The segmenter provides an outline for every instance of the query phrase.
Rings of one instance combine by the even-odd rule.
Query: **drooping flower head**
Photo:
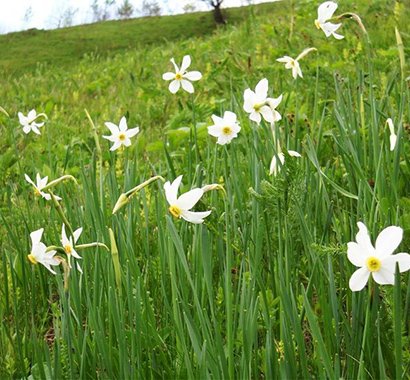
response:
[[[31,184],[34,188],[34,193],[36,196],[40,196],[47,200],[51,200],[51,195],[47,193],[46,193],[42,190],[47,186],[48,180],[48,176],[47,176],[43,178],[42,179],[39,173],[37,173],[36,178],[36,183],[33,182],[30,177],[26,174],[25,173],[25,178],[27,182]],[[57,196],[55,196],[56,200],[61,200],[61,198]]]
[[[171,183],[168,181],[164,184],[164,188],[167,201],[169,204],[169,211],[174,217],[178,218],[182,218],[187,221],[195,224],[199,224],[204,222],[204,218],[210,215],[211,211],[200,212],[196,212],[190,211],[197,203],[203,195],[204,193],[203,189],[197,188],[191,190],[183,194],[178,197],[178,190],[180,186],[182,179],[182,174]]]
[[[394,130],[394,126],[393,122],[391,118],[389,118],[386,120],[386,124],[387,122],[390,133],[390,151],[393,151],[396,145],[397,139],[397,135],[396,135]]]
[[[268,98],[268,81],[265,77],[257,84],[254,91],[246,89],[244,93],[244,105],[243,107],[246,112],[250,114],[249,117],[252,121],[254,121],[259,125],[263,117],[268,122],[272,123],[281,120],[281,115],[276,110],[276,108],[280,103],[282,99],[282,94],[277,98]]]
[[[317,50],[316,48],[306,48],[301,54],[300,53],[296,59],[294,59],[289,56],[285,56],[277,59],[276,61],[283,63],[285,63],[285,68],[287,69],[291,69],[293,78],[296,79],[298,75],[299,77],[303,78],[303,76],[302,72],[300,68],[299,60],[306,56],[309,52]]]
[[[352,291],[359,291],[363,289],[367,282],[371,273],[374,280],[379,284],[394,284],[394,279],[396,263],[399,265],[399,271],[404,272],[410,269],[410,255],[407,253],[400,253],[393,255],[394,250],[398,247],[401,242],[403,235],[402,227],[392,226],[386,228],[379,234],[373,247],[367,228],[362,222],[357,222],[359,230],[356,236],[356,242],[349,242],[347,253],[349,261],[359,268],[352,275],[349,282],[349,286]]]
[[[181,86],[186,91],[189,93],[194,93],[194,87],[190,81],[197,81],[202,78],[202,74],[198,71],[192,71],[188,72],[187,70],[191,63],[191,59],[189,55],[184,55],[180,69],[173,58],[170,60],[174,66],[175,70],[175,73],[170,72],[164,73],[162,79],[168,81],[172,81],[169,85],[169,91],[174,94],[179,90]]]
[[[43,228],[35,231],[30,234],[32,245],[31,252],[28,256],[29,261],[33,264],[37,264],[39,263],[46,267],[51,273],[56,274],[56,272],[50,266],[56,266],[60,264],[60,261],[54,257],[57,252],[55,250],[51,250],[47,253],[47,248],[44,243],[41,242],[42,235],[44,230]]]
[[[340,28],[341,24],[342,23],[336,24],[327,21],[331,19],[338,6],[335,2],[331,1],[327,1],[323,3],[318,7],[318,17],[315,21],[315,24],[318,29],[322,29],[326,36],[326,37],[330,37],[332,35],[339,40],[345,37],[341,35],[334,32]]]
[[[215,115],[212,115],[212,120],[213,118],[214,125],[208,127],[208,133],[212,136],[217,137],[217,144],[223,145],[230,143],[233,138],[236,138],[241,128],[240,127],[237,121],[237,117],[235,113],[229,111],[225,111],[223,118],[219,117]]]
[[[128,129],[126,118],[122,117],[118,126],[110,122],[106,122],[105,124],[110,131],[112,135],[110,136],[101,136],[104,138],[114,143],[109,150],[113,151],[117,149],[122,146],[127,147],[131,145],[131,138],[138,134],[140,130],[139,127]]]
[[[19,121],[20,123],[23,127],[23,131],[26,135],[27,134],[31,131],[39,135],[41,134],[39,128],[43,126],[44,126],[44,121],[39,123],[35,121],[41,116],[45,117],[47,116],[43,113],[37,115],[36,111],[33,109],[27,114],[29,115],[25,116],[20,112],[18,112]]]
[[[274,155],[271,161],[269,173],[271,175],[277,176],[285,162],[285,155],[284,153],[280,151],[280,152]],[[294,157],[301,157],[301,154],[296,151],[290,150],[287,151],[287,152],[289,156]]]

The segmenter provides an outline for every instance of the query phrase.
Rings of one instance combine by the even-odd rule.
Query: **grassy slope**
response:
[[[316,3],[298,2],[293,36],[289,39],[290,9],[279,4],[269,5],[270,12],[204,36],[140,47],[106,57],[91,55],[68,66],[39,67],[31,73],[0,78],[0,103],[11,115],[10,119],[0,114],[0,175],[3,183],[0,242],[6,254],[1,258],[0,316],[6,327],[0,331],[0,376],[20,378],[52,367],[55,377],[148,378],[191,377],[236,378],[364,378],[368,371],[374,378],[395,377],[396,348],[403,347],[404,363],[408,360],[409,334],[393,338],[393,299],[392,287],[374,288],[376,296],[350,293],[346,285],[353,268],[345,256],[345,244],[356,232],[355,223],[361,219],[369,223],[373,234],[390,223],[409,228],[409,148],[405,138],[400,138],[398,154],[389,152],[384,121],[390,115],[403,127],[410,119],[408,96],[400,80],[394,25],[398,22],[406,44],[409,34],[406,13],[396,20],[387,0],[368,6],[362,2],[356,10],[362,16],[373,43],[370,64],[360,30],[352,20],[343,24],[344,41],[327,40],[313,25]],[[107,225],[116,231],[123,282],[117,293],[110,254],[103,252],[84,252],[82,281],[73,273],[69,300],[62,289],[61,276],[50,277],[44,268],[28,266],[29,232],[45,226],[47,242],[58,242],[61,222],[54,209],[40,200],[35,204],[22,174],[38,172],[51,178],[70,172],[80,180],[80,187],[62,183],[55,191],[64,198],[63,208],[74,227],[85,226],[82,242],[101,240],[109,244]],[[155,172],[169,179],[183,172],[185,189],[223,180],[229,198],[209,193],[199,207],[214,209],[208,222],[198,227],[164,217],[166,206],[159,186],[145,191],[116,217],[110,211],[119,194],[150,176]],[[279,110],[285,118],[278,125],[282,146],[302,152],[304,157],[297,163],[288,158],[284,175],[274,179],[266,173],[274,150],[268,125],[255,129],[242,110],[243,90],[254,85],[263,77],[269,78],[271,95],[285,94]],[[142,132],[135,145],[123,153],[110,154],[107,141],[100,139],[103,150],[103,190],[100,194],[94,139],[83,109],[88,108],[100,135],[107,133],[104,121],[116,122],[126,113],[130,125],[139,124]],[[192,68],[205,74],[192,98],[183,92],[171,97],[160,75],[172,68],[169,58],[181,59],[184,54],[192,55]],[[205,133],[212,113],[221,114],[225,109],[237,112],[242,128],[239,138],[224,150]],[[41,136],[22,135],[15,113],[33,108],[47,113],[49,120]],[[285,54],[295,56],[308,45],[319,49],[301,62],[305,78],[296,82],[275,59]],[[403,275],[402,294],[403,319],[408,323],[409,288]],[[190,136],[181,127],[197,128],[200,159],[195,156]],[[358,202],[343,195],[339,187],[360,198]],[[53,342],[52,349],[43,342],[46,334]],[[341,9],[351,9],[347,0]]]
[[[171,41],[203,36],[212,33],[215,28],[212,12],[200,12],[183,15],[139,18],[121,21],[109,21],[48,31],[33,29],[28,31],[9,34],[0,36],[0,51],[4,52],[0,58],[0,67],[8,73],[19,73],[35,68],[37,63],[47,63],[57,66],[75,64],[86,54],[95,54],[105,56],[109,56],[119,52],[151,45],[165,44]],[[234,25],[244,20],[248,15],[249,10],[245,8],[232,8],[226,11],[229,23]],[[257,13],[263,13],[272,10],[273,4],[265,4],[254,8]]]

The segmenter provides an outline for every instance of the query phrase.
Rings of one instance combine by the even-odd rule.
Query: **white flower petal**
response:
[[[83,228],[81,227],[77,229],[73,232],[74,241],[76,244],[83,230]]]
[[[177,200],[176,205],[182,209],[183,210],[189,210],[194,207],[199,200],[203,195],[203,190],[200,188],[195,188],[181,195]]]
[[[396,145],[397,139],[397,135],[393,134],[391,134],[390,137],[390,151],[393,151]]]
[[[260,108],[260,112],[265,120],[270,123],[275,121],[275,119],[272,110],[269,106],[263,106]]]
[[[174,67],[175,71],[175,73],[179,73],[179,71],[180,71],[178,66],[176,64],[174,58],[170,58],[172,59],[170,60]]]
[[[165,73],[164,73],[162,77],[162,79],[167,81],[175,79],[175,73],[169,72]]]
[[[105,126],[109,129],[112,135],[117,135],[119,133],[119,129],[117,125],[116,125],[111,122],[105,122]]]
[[[180,70],[181,73],[185,73],[185,72],[190,65],[191,64],[191,60],[190,55],[185,55],[183,58]]]
[[[237,119],[237,118],[236,114],[230,111],[225,111],[223,119],[229,124],[233,124],[236,123]]]
[[[397,253],[399,254],[392,255],[386,258],[382,261],[382,266],[386,268],[388,270],[394,273],[395,271],[396,263],[400,264],[399,265],[399,270],[401,273],[410,270],[410,255],[407,253]]]
[[[201,79],[202,78],[202,74],[198,71],[190,71],[192,72],[188,72],[183,75],[183,78],[185,78],[191,81],[197,81]]]
[[[356,236],[356,242],[364,249],[366,249],[369,254],[369,255],[373,254],[374,250],[373,246],[371,242],[369,234],[366,226],[362,222],[358,222],[357,225],[359,229],[359,231]]]
[[[204,220],[203,219],[211,214],[211,211],[201,212],[184,211],[181,213],[181,217],[185,220],[192,223],[196,224],[200,224],[204,222]]]
[[[23,132],[26,134],[28,134],[31,130],[31,126],[29,125],[25,125],[23,128]]]
[[[167,200],[170,205],[175,205],[176,201],[177,203],[177,198],[178,190],[180,186],[182,179],[183,175],[179,175],[172,183],[172,185],[168,180],[164,185],[164,189],[166,197]]]
[[[292,60],[294,59],[289,56],[286,56],[279,58],[275,61],[283,63],[288,63],[294,61]]]
[[[254,121],[258,124],[260,124],[261,120],[261,114],[258,112],[253,111],[250,115],[250,117],[249,115],[250,120]]]
[[[131,138],[138,134],[140,131],[139,127],[135,127],[137,128],[128,129],[125,134],[129,138]]]
[[[351,277],[349,281],[349,286],[352,291],[359,291],[363,289],[367,282],[370,274],[366,267],[362,267],[354,272]]]
[[[188,80],[182,79],[181,82],[182,88],[189,93],[194,93],[194,88],[192,84]]]
[[[34,121],[35,117],[36,119],[37,114],[35,110],[33,109],[29,111],[27,118],[28,118],[30,122]]]
[[[27,174],[24,174],[25,178],[25,180],[36,188],[37,188],[36,184],[34,184],[34,183],[31,179]]]
[[[31,126],[31,130],[38,135],[41,135],[41,133],[35,124],[32,124]]]
[[[32,246],[34,246],[38,245],[41,241],[42,236],[44,229],[45,228],[41,228],[41,229],[34,231],[30,233],[31,243],[32,241]]]
[[[180,89],[180,85],[181,85],[179,80],[173,80],[169,85],[169,91],[174,94]]]
[[[331,1],[327,1],[323,3],[318,7],[318,19],[320,22],[324,22],[331,18],[336,10],[338,6],[336,2]]]
[[[124,132],[126,131],[128,127],[127,126],[127,122],[125,116],[123,116],[120,121],[119,126],[119,131]]]
[[[222,130],[221,127],[214,125],[207,127],[208,132],[211,136],[218,137],[222,134]]]
[[[260,80],[258,84],[256,85],[255,89],[255,93],[257,97],[265,98],[267,97],[268,89],[268,81],[265,77],[264,79]]]
[[[369,256],[368,252],[365,250],[363,250],[362,246],[355,242],[348,242],[347,256],[350,262],[354,265],[358,267],[362,267],[366,265],[366,260]]]
[[[62,225],[61,237],[62,236],[61,242],[63,246],[69,245],[70,243],[68,237],[66,233],[65,226],[64,222]]]
[[[122,143],[119,141],[115,141],[113,145],[111,146],[110,151],[114,151],[121,147]]]
[[[399,245],[403,237],[403,232],[402,228],[395,226],[390,226],[381,231],[377,238],[375,245],[376,252],[379,258],[383,258],[392,254]]]
[[[394,272],[390,271],[386,268],[381,267],[379,271],[375,272],[372,272],[372,275],[375,282],[381,285],[387,285],[385,284],[393,285],[394,283]]]

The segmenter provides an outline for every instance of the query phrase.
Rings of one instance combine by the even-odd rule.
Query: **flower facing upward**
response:
[[[50,266],[56,266],[60,264],[60,261],[54,257],[57,251],[53,250],[46,252],[47,248],[44,243],[41,242],[42,235],[44,230],[43,228],[35,231],[30,234],[32,245],[31,253],[28,256],[29,261],[34,264],[38,264],[39,263],[45,266],[51,273],[56,274],[56,272]]]
[[[62,237],[61,242],[64,250],[68,257],[69,257],[73,256],[74,258],[81,259],[82,257],[77,253],[75,249],[75,245],[77,242],[81,234],[83,229],[79,228],[73,232],[73,236],[71,236],[68,238],[65,230],[65,226],[63,223],[62,228]],[[73,240],[74,237],[74,242]]]
[[[112,135],[110,136],[104,136],[102,137],[114,143],[109,150],[113,151],[117,149],[122,146],[127,147],[131,145],[131,138],[138,134],[140,130],[139,127],[128,129],[127,124],[126,118],[122,117],[118,126],[110,122],[106,122],[105,124],[110,131]]]
[[[372,244],[366,227],[362,222],[358,222],[359,231],[356,236],[356,242],[349,242],[347,253],[349,261],[356,266],[360,268],[355,271],[351,277],[349,282],[349,286],[352,291],[361,291],[367,283],[370,273],[377,284],[394,284],[394,279],[396,263],[399,265],[399,271],[404,272],[410,269],[410,255],[407,253],[400,253],[393,255],[392,254],[399,245],[403,236],[403,232],[402,228],[395,226],[391,226],[384,229],[378,236],[374,248]]]
[[[25,178],[27,182],[31,184],[34,188],[34,193],[36,196],[40,196],[47,200],[51,200],[51,195],[42,191],[47,185],[48,180],[48,176],[41,178],[41,176],[37,172],[36,179],[36,185],[27,174],[25,174]],[[57,196],[55,196],[56,200],[61,200],[61,198]]]
[[[210,215],[211,211],[197,212],[189,211],[193,208],[203,195],[204,193],[203,189],[197,188],[191,190],[177,197],[179,187],[182,179],[182,175],[178,177],[171,183],[168,181],[164,184],[164,188],[167,201],[170,204],[169,211],[174,217],[178,218],[182,218],[187,221],[192,223],[197,224],[203,223],[205,217]]]
[[[169,87],[169,91],[174,94],[179,90],[181,86],[186,91],[189,93],[194,93],[194,87],[190,81],[197,81],[202,78],[202,74],[198,71],[193,71],[187,72],[187,68],[191,65],[191,59],[189,55],[184,55],[180,69],[173,58],[170,60],[174,66],[175,70],[175,73],[170,72],[164,73],[162,78],[167,81],[171,81]]]
[[[282,94],[277,98],[268,98],[268,81],[265,77],[257,84],[254,91],[246,89],[244,93],[244,105],[243,107],[246,112],[250,114],[249,117],[252,121],[254,121],[259,125],[263,117],[268,122],[272,123],[281,120],[281,116],[276,110],[276,108],[280,103],[282,99]]]
[[[217,137],[217,144],[223,145],[230,143],[233,138],[236,138],[241,128],[240,127],[236,117],[235,113],[229,111],[225,111],[223,118],[219,117],[215,115],[212,115],[212,120],[213,118],[214,125],[208,127],[208,133],[212,136]]]
[[[331,1],[327,1],[323,3],[318,7],[318,17],[315,21],[315,24],[318,29],[322,29],[327,38],[332,35],[339,40],[345,37],[341,35],[334,32],[341,26],[341,23],[337,24],[332,23],[327,21],[327,20],[331,19],[338,6],[335,2]]]
[[[388,125],[390,133],[390,151],[393,151],[396,145],[397,139],[397,135],[395,134],[393,122],[391,118],[387,118],[386,122]]]
[[[29,115],[25,116],[20,112],[18,112],[19,121],[20,123],[23,127],[23,132],[27,134],[31,131],[39,135],[41,134],[39,128],[43,126],[44,122],[37,123],[36,120],[38,117],[42,116],[46,117],[46,115],[41,113],[37,115],[36,111],[33,109],[27,114]]]

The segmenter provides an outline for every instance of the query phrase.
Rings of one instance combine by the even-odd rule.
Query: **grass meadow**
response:
[[[0,75],[0,164],[0,378],[59,379],[409,379],[410,375],[410,272],[395,275],[394,285],[380,285],[371,279],[363,290],[353,292],[349,287],[350,276],[357,268],[347,258],[347,244],[355,240],[359,220],[367,225],[373,242],[384,227],[395,225],[404,229],[404,238],[397,252],[410,251],[410,114],[409,27],[410,7],[408,1],[340,1],[336,16],[349,11],[361,16],[366,33],[353,18],[342,19],[343,41],[328,37],[314,26],[319,2],[300,0],[242,8],[242,19],[211,31],[207,25],[199,31],[198,14],[145,20],[136,44],[110,50],[111,22],[89,27],[107,38],[97,52],[72,51],[72,44],[61,38],[57,62],[41,53],[58,34],[70,37],[71,29],[38,34],[36,42],[23,34],[15,35],[10,50],[3,48]],[[170,182],[182,174],[181,193],[213,183],[221,186],[205,193],[193,210],[213,210],[202,224],[193,224],[170,214],[161,178],[135,192],[122,209],[112,213],[119,196],[156,175]],[[43,242],[61,255],[61,229],[63,223],[71,230],[84,227],[78,243],[82,273],[74,265],[68,277],[67,265],[54,266],[56,276],[28,259],[31,249],[30,233],[44,227]],[[269,97],[284,96],[277,109],[283,118],[272,126],[263,120],[258,126],[243,109],[244,89],[254,88],[262,78],[269,79]],[[169,60],[174,57],[178,65],[187,53],[192,57],[191,70],[199,70],[204,77],[194,83],[194,95],[181,90],[172,95],[161,75],[174,69]],[[242,130],[230,144],[219,146],[207,130],[213,115],[222,116],[225,110],[235,112]],[[110,151],[111,143],[101,137],[110,133],[104,122],[117,124],[124,115],[130,128],[141,128],[128,148]],[[34,178],[38,172],[51,180],[70,175],[48,190],[62,198],[60,202],[37,197],[24,175]],[[23,133],[17,113],[27,114],[32,108],[48,115],[40,135]],[[307,47],[318,49],[300,60],[303,78],[293,79],[290,71],[275,60],[285,55],[295,57]],[[286,160],[275,175],[269,174],[271,159],[282,151]],[[388,118],[392,118],[398,142],[391,151]],[[80,247],[89,242],[99,242],[107,246]],[[289,155],[291,150],[301,153],[300,159]],[[128,22],[118,23],[126,33]]]

